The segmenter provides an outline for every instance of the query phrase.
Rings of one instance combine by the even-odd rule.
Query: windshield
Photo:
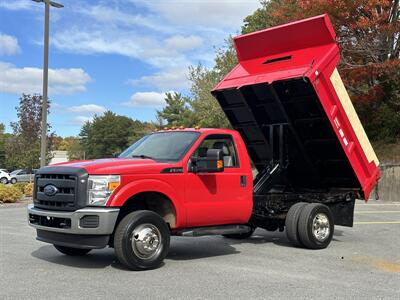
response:
[[[136,157],[141,158],[150,158],[155,160],[170,161],[177,161],[181,159],[200,135],[198,132],[185,132],[181,131],[179,132],[165,132],[155,133],[145,136],[120,154],[119,158],[132,158]]]

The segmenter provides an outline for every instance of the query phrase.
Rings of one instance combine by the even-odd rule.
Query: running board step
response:
[[[180,236],[189,237],[194,237],[212,235],[236,234],[238,234],[247,233],[251,231],[251,227],[246,225],[222,225],[220,226],[200,227],[184,229],[177,232],[176,231],[176,235]]]

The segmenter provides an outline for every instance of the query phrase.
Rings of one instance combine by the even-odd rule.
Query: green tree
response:
[[[103,115],[99,116],[96,115],[92,121],[87,122],[82,126],[80,134],[82,147],[88,159],[96,158],[111,157],[121,152],[131,144],[135,140],[144,135],[145,127],[148,123],[144,124],[139,121],[135,121],[125,116],[116,115],[116,114],[110,111],[106,111]]]
[[[41,126],[42,104],[42,95],[35,95],[23,94],[20,98],[19,106],[16,108],[18,120],[17,122],[11,122],[10,125],[13,131],[13,135],[7,139],[6,148],[6,165],[7,169],[25,168],[31,169],[40,167],[40,138]],[[54,135],[53,133],[48,135],[47,152],[47,160],[49,161],[51,157],[50,150],[52,147],[52,143]],[[48,130],[50,130],[50,126],[48,124]]]
[[[132,144],[141,138],[145,135],[159,128],[156,123],[142,122],[138,120],[132,120],[131,132],[129,137],[128,138],[128,144],[130,145]]]
[[[228,39],[226,43],[225,47],[221,48],[216,51],[215,66],[211,69],[207,69],[200,64],[195,67],[190,67],[189,72],[189,78],[192,84],[191,87],[192,105],[197,125],[204,127],[230,127],[229,123],[226,117],[215,98],[211,94],[210,92],[215,86],[237,63],[236,53],[231,39]]]
[[[194,124],[194,119],[193,112],[191,108],[191,101],[189,97],[182,96],[182,94],[174,92],[176,93],[166,93],[165,102],[166,100],[166,106],[161,110],[157,112],[157,118],[160,120],[165,120],[169,126],[179,126],[192,127]]]
[[[244,19],[244,23],[242,27],[242,34],[246,34],[267,28],[275,25],[275,20],[271,19],[271,14],[276,5],[278,5],[283,1],[279,0],[271,0],[269,1],[263,0],[259,2],[261,3],[262,7],[257,9],[254,13],[248,16]]]
[[[72,137],[66,137],[62,139],[59,143],[57,148],[55,149],[62,151],[67,151],[68,158],[70,161],[75,160],[80,160],[85,158],[85,152],[82,146],[79,138],[70,136]]]
[[[54,135],[52,138],[52,149],[50,150],[61,150],[59,149],[60,145],[64,140],[61,136]]]

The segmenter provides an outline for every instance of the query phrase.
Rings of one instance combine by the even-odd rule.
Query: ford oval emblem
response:
[[[50,185],[45,186],[44,190],[44,194],[48,196],[54,196],[58,191],[57,187],[53,186],[55,185],[50,184]]]

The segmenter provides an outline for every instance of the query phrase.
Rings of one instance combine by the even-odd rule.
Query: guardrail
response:
[[[372,192],[370,196],[370,200],[380,200],[390,202],[400,202],[400,164],[381,164],[381,178],[375,188]]]

